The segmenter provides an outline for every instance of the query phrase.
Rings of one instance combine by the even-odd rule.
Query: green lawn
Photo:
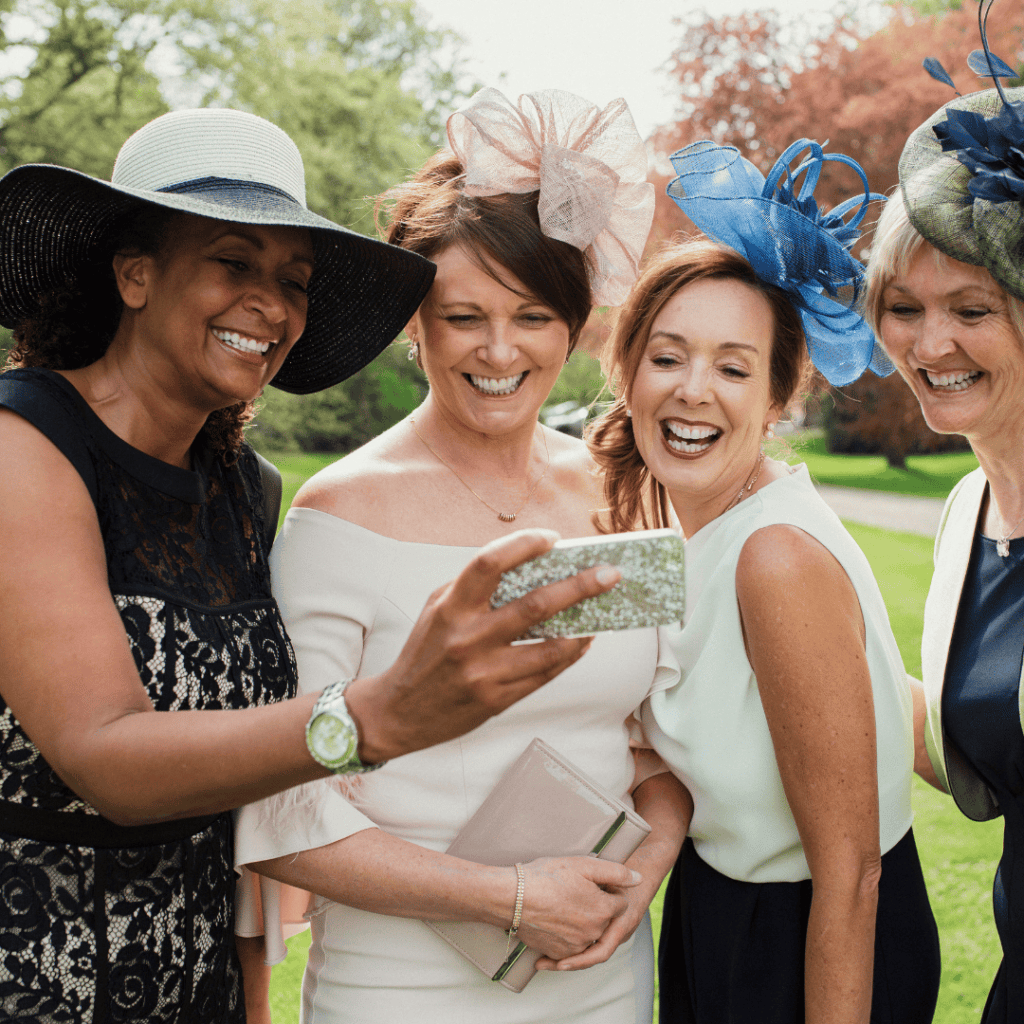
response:
[[[979,465],[971,452],[908,457],[906,471],[889,468],[883,456],[863,455],[836,455],[828,452],[824,438],[816,434],[797,435],[791,439],[794,457],[787,461],[805,461],[813,478],[817,483],[939,498],[944,499],[958,480]]]
[[[975,824],[962,816],[949,798],[914,777],[915,834],[942,946],[943,972],[935,1024],[967,1024],[978,1021],[1001,955],[992,915],[991,896],[993,878],[1002,843],[1002,820]],[[847,527],[867,555],[886,601],[892,626],[908,671],[919,676],[921,667],[920,650],[923,604],[931,574],[932,541],[928,538],[847,523]]]
[[[1002,822],[973,823],[962,817],[950,800],[914,778],[915,832],[941,937],[944,967],[936,1024],[967,1024],[978,1020],[1000,956],[991,910],[991,884],[1001,845]],[[920,674],[921,624],[924,600],[931,574],[931,539],[850,524],[849,529],[868,556],[885,598],[894,631],[909,672]],[[291,956],[274,970],[271,995],[275,1024],[295,1024],[298,1020],[298,992],[308,944],[308,932],[289,940]],[[885,477],[884,460],[867,457],[831,456],[803,448],[796,451],[798,458],[806,460],[818,481],[854,486],[853,479],[876,481]],[[963,473],[973,468],[966,455],[922,457],[918,480],[928,481],[930,495],[941,498]],[[285,508],[304,477],[333,460],[332,456],[300,456],[275,459],[285,478]],[[659,898],[652,908],[656,935],[661,911]],[[872,472],[860,473],[861,460],[875,463]],[[855,464],[844,470],[842,462]],[[893,489],[870,483],[877,489]]]

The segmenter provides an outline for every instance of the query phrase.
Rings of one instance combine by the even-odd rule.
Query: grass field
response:
[[[978,1020],[1001,955],[991,913],[991,884],[1001,845],[1002,822],[973,823],[962,817],[949,799],[914,778],[915,834],[942,943],[943,977],[935,1024],[970,1024]],[[879,582],[908,672],[920,674],[921,617],[931,572],[931,540],[848,523],[850,531],[866,553]],[[308,946],[308,932],[290,939],[291,956],[274,970],[271,995],[275,1024],[297,1024],[300,980]],[[851,479],[877,479],[886,475],[883,459],[875,460],[874,475],[834,464],[874,457],[831,456],[815,452],[812,445],[796,449],[797,460],[806,460],[817,480],[852,487]],[[923,457],[918,477],[936,490],[941,479],[947,489],[973,467],[964,455]],[[285,480],[284,508],[305,477],[333,459],[329,456],[287,456],[277,461]],[[660,915],[660,898],[652,908],[656,936]],[[824,472],[811,459],[821,459]],[[931,496],[944,497],[945,493],[928,492]]]
[[[978,463],[971,452],[907,457],[907,471],[889,468],[883,456],[865,455],[837,455],[828,453],[824,437],[815,434],[791,435],[794,458],[787,461],[805,461],[815,482],[829,485],[851,487],[944,499],[960,478],[977,467]]]

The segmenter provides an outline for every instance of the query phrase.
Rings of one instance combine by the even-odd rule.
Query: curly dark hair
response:
[[[482,270],[502,283],[488,263],[488,259],[509,271],[527,289],[523,297],[534,297],[549,306],[569,327],[569,354],[573,349],[590,315],[593,302],[587,255],[572,244],[548,237],[540,229],[537,192],[476,197],[464,193],[465,174],[462,164],[449,150],[442,150],[429,159],[411,178],[378,196],[375,209],[378,228],[386,241],[430,259],[452,245],[460,245],[475,258]]]
[[[161,251],[170,223],[182,213],[157,205],[139,202],[109,234],[106,240],[81,265],[75,277],[60,287],[40,296],[38,313],[20,323],[13,332],[14,346],[9,352],[5,368],[40,367],[56,370],[78,369],[92,364],[103,356],[116,333],[124,307],[113,275],[112,260],[117,253],[156,255]],[[227,466],[236,462],[243,439],[243,429],[254,417],[255,402],[241,402],[210,414],[201,432],[207,447]]]

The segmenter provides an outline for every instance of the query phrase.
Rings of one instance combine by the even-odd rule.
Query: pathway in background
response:
[[[937,531],[944,503],[943,499],[909,496],[851,488],[817,485],[817,489],[824,500],[841,518],[858,523],[893,530],[917,534],[933,538]]]

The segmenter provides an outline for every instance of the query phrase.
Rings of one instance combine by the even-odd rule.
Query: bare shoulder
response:
[[[5,514],[9,513],[12,506],[31,506],[52,496],[62,508],[77,504],[92,510],[92,501],[79,474],[60,450],[39,430],[16,412],[0,407],[0,492],[5,493]]]
[[[377,526],[402,490],[413,459],[400,424],[321,470],[302,485],[291,506],[314,509],[371,529]]]
[[[813,646],[834,630],[852,628],[863,637],[863,619],[858,596],[851,580],[833,553],[819,541],[796,526],[777,523],[757,531],[748,538],[738,560],[736,572],[736,591],[745,631],[785,636],[792,645],[801,635]]]
[[[799,527],[787,524],[774,524],[755,531],[745,542],[738,561],[736,574],[737,588],[754,589],[784,587],[787,591],[818,580],[847,578],[845,572],[836,558],[822,543]]]
[[[544,427],[550,460],[552,480],[562,489],[598,503],[602,500],[602,484],[600,470],[583,441],[575,437]]]

